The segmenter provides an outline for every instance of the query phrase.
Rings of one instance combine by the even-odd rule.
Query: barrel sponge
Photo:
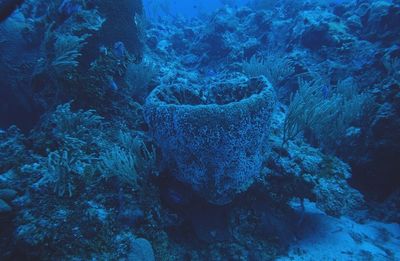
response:
[[[269,133],[270,119],[276,103],[276,97],[273,87],[265,77],[249,78],[238,77],[228,81],[224,81],[200,87],[186,86],[179,84],[161,85],[154,89],[147,99],[144,108],[145,118],[149,126],[150,132],[161,148],[163,160],[162,166],[174,166],[175,170],[171,173],[180,181],[189,184],[194,191],[211,203],[222,205],[231,202],[235,195],[248,189],[260,172]]]

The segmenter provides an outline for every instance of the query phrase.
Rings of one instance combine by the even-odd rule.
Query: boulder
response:
[[[0,199],[0,214],[7,213],[12,211],[11,207],[7,204],[4,200]]]

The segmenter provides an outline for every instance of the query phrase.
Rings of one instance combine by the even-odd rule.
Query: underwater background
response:
[[[0,0],[0,260],[127,260],[131,261],[172,260],[400,260],[400,1],[344,0],[209,0],[205,1],[173,0]]]

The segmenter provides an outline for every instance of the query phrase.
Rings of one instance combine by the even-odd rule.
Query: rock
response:
[[[226,9],[220,9],[213,18],[213,29],[214,33],[218,34],[222,34],[226,32],[234,32],[238,26],[236,19],[230,19],[227,17],[231,17],[232,14],[230,9]]]
[[[193,53],[199,56],[205,53],[210,57],[208,63],[215,59],[219,59],[227,56],[231,52],[233,48],[230,44],[229,39],[222,34],[212,31],[214,32],[208,32],[203,35],[200,40],[195,46],[193,50]]]
[[[340,5],[336,5],[333,10],[333,13],[338,16],[341,17],[346,13],[347,9],[345,5],[339,4]]]
[[[266,31],[270,28],[272,21],[272,16],[270,12],[264,11],[258,11],[257,13],[256,11],[255,18],[254,16],[256,26],[258,27],[260,31]]]
[[[16,125],[24,131],[30,130],[37,122],[40,116],[40,107],[34,101],[32,91],[28,83],[31,82],[31,76],[34,71],[34,66],[27,66],[34,64],[43,53],[33,45],[29,44],[30,48],[26,48],[27,44],[23,36],[24,29],[33,25],[25,20],[19,18],[19,15],[14,15],[0,24],[0,53],[2,54],[0,58],[0,78],[1,78],[0,93],[1,100],[0,107],[0,127],[5,129],[12,125]],[[1,157],[2,149],[0,143],[0,172],[3,171],[2,167],[8,162]],[[25,70],[15,74],[14,68],[26,68]],[[2,5],[7,2],[13,1],[1,1]],[[0,141],[2,135],[0,132]]]
[[[0,189],[0,199],[2,199],[8,201],[12,200],[17,196],[17,192],[15,190],[11,189]]]
[[[141,33],[142,28],[140,28],[142,22],[140,17],[144,11],[140,0],[123,0],[115,4],[115,2],[110,0],[97,2],[100,13],[105,16],[106,19],[99,33],[102,43],[108,46],[112,46],[117,41],[122,41],[130,53],[140,56],[142,52]]]
[[[400,5],[391,3],[384,1],[373,1],[371,5],[365,10],[365,14],[361,18],[364,23],[364,31],[367,39],[373,42],[378,41],[382,41],[388,43],[393,44],[393,42],[399,42],[398,36],[400,32],[398,25],[400,18]]]
[[[355,212],[353,211],[362,209],[364,204],[364,199],[360,192],[350,187],[344,180],[339,180],[322,178],[318,180],[318,185],[314,189],[317,198],[316,202],[318,207],[329,215],[332,216],[339,217],[343,215],[350,216]]]
[[[169,49],[170,49],[171,45],[172,44],[168,41],[166,40],[162,40],[157,43],[157,51],[159,51],[161,53],[167,54]]]
[[[32,202],[32,200],[29,193],[27,193],[24,195],[16,198],[11,202],[12,206],[13,206],[17,208],[25,208],[29,206]]]
[[[188,40],[193,40],[195,38],[196,34],[192,28],[185,28],[183,29],[184,35],[184,37]]]
[[[4,200],[0,199],[0,214],[7,213],[12,211],[12,209]]]
[[[183,65],[188,66],[192,66],[196,65],[199,61],[199,57],[193,54],[190,54],[186,55],[182,57],[182,61],[181,61]]]
[[[244,43],[243,48],[243,54],[245,59],[250,59],[257,51],[260,48],[261,44],[256,38],[250,38]]]
[[[128,227],[135,226],[142,222],[144,219],[144,213],[141,209],[137,208],[128,208],[121,210],[117,218],[118,222],[123,225]]]
[[[301,40],[301,44],[306,48],[313,50],[317,50],[321,48],[323,46],[327,46],[330,44],[329,39],[328,31],[329,29],[327,25],[328,24],[320,24],[320,25],[308,28],[302,35]]]
[[[131,244],[131,249],[127,259],[129,261],[155,261],[154,252],[151,245],[149,241],[143,238],[136,238]]]
[[[24,137],[20,130],[14,125],[6,129],[8,130],[1,133],[0,134],[0,173],[5,172],[11,169],[17,165],[19,161],[21,161],[25,154],[25,147],[23,143]],[[1,112],[0,115],[1,117]]]
[[[275,106],[276,99],[274,89],[265,77],[254,78],[250,79],[238,77],[232,80],[220,82],[207,87],[207,88],[182,85],[160,85],[148,97],[144,108],[146,120],[150,128],[151,133],[161,148],[164,159],[164,167],[168,168],[175,164],[177,170],[172,174],[180,181],[190,185],[193,190],[212,203],[223,205],[230,202],[237,193],[245,191],[253,182],[260,172],[265,146],[270,130],[270,119]]]
[[[252,9],[251,9],[248,7],[241,7],[237,10],[236,15],[239,18],[244,18],[248,16],[252,13]]]
[[[272,136],[271,141],[272,150],[266,163],[266,172],[268,181],[274,188],[275,184],[279,184],[279,194],[282,199],[288,199],[296,197],[307,198],[312,202],[316,202],[318,207],[329,215],[338,217],[344,215],[351,216],[355,210],[359,210],[364,208],[365,202],[361,193],[349,185],[346,180],[351,178],[351,169],[349,165],[335,157],[329,157],[321,153],[319,149],[311,147],[307,144],[296,144],[292,143],[284,150],[281,146],[280,140],[276,137]],[[276,183],[280,180],[285,180],[285,183]],[[290,189],[291,185],[295,189]]]
[[[12,187],[13,182],[17,177],[16,178],[16,173],[14,169],[11,169],[6,172],[2,173],[0,173],[0,187],[4,188],[11,187]]]
[[[328,12],[320,10],[314,10],[312,11],[302,11],[296,19],[297,23],[293,29],[292,37],[298,40],[301,45],[305,48],[317,52],[324,50],[322,49],[332,48],[343,51],[349,49],[348,45],[356,40],[352,33],[346,25],[338,19],[338,17]]]
[[[171,35],[170,39],[171,43],[171,47],[178,53],[182,53],[185,49],[186,50],[190,48],[189,42],[186,39],[183,32],[182,31],[178,31]]]
[[[153,36],[151,36],[147,38],[146,42],[149,47],[153,49],[155,49],[157,47],[158,41],[157,37]]]
[[[362,29],[362,25],[360,17],[356,15],[352,15],[347,19],[346,24],[350,29],[356,31],[356,30],[360,30]]]

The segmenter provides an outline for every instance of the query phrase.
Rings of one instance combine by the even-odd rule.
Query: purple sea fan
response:
[[[108,85],[109,88],[113,91],[117,91],[119,88],[116,82],[114,81],[113,77],[107,77]]]
[[[122,58],[125,54],[126,53],[126,49],[124,43],[120,41],[119,41],[115,43],[114,42],[113,51],[114,55],[118,58]]]

